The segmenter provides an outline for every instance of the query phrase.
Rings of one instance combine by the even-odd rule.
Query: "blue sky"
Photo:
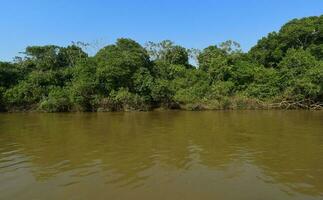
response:
[[[48,44],[67,45],[72,41],[80,41],[97,44],[101,46],[112,43],[119,37],[129,37],[143,44],[148,41],[158,41],[169,39],[188,48],[201,48],[230,39],[238,41],[246,52],[257,40],[272,31],[277,30],[290,19],[323,14],[323,0],[191,0],[109,0],[1,0],[0,5],[0,60],[10,60],[29,45],[43,45]]]

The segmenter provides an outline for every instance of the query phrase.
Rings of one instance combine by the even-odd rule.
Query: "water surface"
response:
[[[161,199],[174,200],[183,199],[188,200],[193,199],[250,200],[254,199],[269,200],[281,199],[286,200],[323,200],[323,112],[293,111],[235,111],[201,112],[167,111],[163,112],[113,113],[43,114],[36,113],[22,114],[0,114],[0,199],[49,199],[106,199],[157,200]]]

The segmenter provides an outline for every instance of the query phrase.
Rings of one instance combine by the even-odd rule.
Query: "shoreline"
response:
[[[155,108],[147,110],[130,109],[120,110],[105,110],[87,111],[71,110],[73,111],[52,112],[45,111],[34,109],[36,110],[17,110],[1,111],[0,114],[10,113],[14,114],[15,113],[125,113],[144,112],[142,113],[149,112],[155,112],[172,111],[176,111],[197,112],[218,111],[307,111],[318,112],[323,110],[322,108],[315,109],[307,108],[279,108],[275,107],[249,108],[225,108],[225,109],[207,108],[189,109],[183,108],[179,108],[173,109],[169,108],[157,107],[159,108]]]

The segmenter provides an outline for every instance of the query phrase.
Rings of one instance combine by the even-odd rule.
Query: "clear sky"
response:
[[[72,41],[80,41],[102,45],[114,42],[117,37],[129,37],[143,44],[148,41],[158,41],[169,39],[188,48],[201,48],[230,39],[238,41],[245,51],[255,44],[259,38],[272,31],[277,30],[290,19],[323,14],[323,0],[145,0],[35,0],[0,0],[0,60],[10,60],[29,45],[43,45],[48,44],[67,45]]]

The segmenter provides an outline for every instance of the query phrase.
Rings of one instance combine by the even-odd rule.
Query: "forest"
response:
[[[188,49],[168,40],[162,41],[157,43],[151,42],[141,45],[132,39],[120,38],[113,44],[103,47],[95,55],[91,56],[85,51],[87,44],[77,42],[65,47],[53,45],[39,46],[27,46],[21,57],[16,57],[10,62],[0,62],[0,112],[34,111],[47,112],[78,112],[121,111],[146,111],[154,109],[211,110],[234,109],[304,109],[319,110],[323,108],[323,15],[290,20],[279,31],[270,33],[265,37],[261,38],[248,52],[243,52],[237,42],[229,40],[219,44],[213,44],[201,50],[197,49]]]

